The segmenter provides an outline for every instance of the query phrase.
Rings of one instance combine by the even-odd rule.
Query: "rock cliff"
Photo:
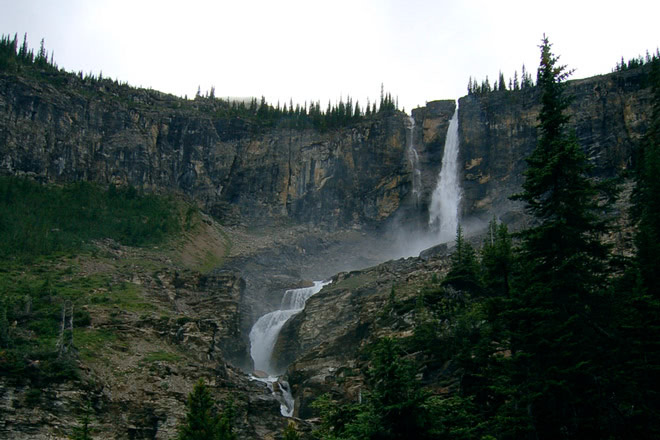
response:
[[[9,174],[27,174],[49,181],[89,180],[103,183],[130,184],[139,188],[184,192],[217,217],[227,217],[237,212],[253,223],[263,224],[279,218],[336,227],[362,223],[378,223],[392,215],[410,190],[409,171],[405,153],[406,144],[405,115],[400,113],[370,117],[347,128],[323,133],[311,129],[261,128],[254,121],[216,116],[215,108],[205,97],[190,101],[146,90],[99,84],[91,88],[75,75],[52,79],[0,74],[0,171]]]
[[[461,212],[463,218],[475,217],[486,222],[495,214],[510,222],[520,218],[520,206],[507,198],[520,190],[526,165],[525,159],[536,146],[538,117],[540,106],[538,92],[534,87],[517,91],[502,91],[479,96],[472,95],[459,99],[459,114],[460,158],[462,165],[462,186],[463,194]],[[585,150],[594,165],[594,174],[599,177],[613,177],[631,167],[635,149],[646,130],[651,108],[651,91],[648,85],[648,69],[635,69],[630,71],[621,72],[568,82],[566,93],[574,97],[568,111],[571,118],[570,124],[580,144]]]

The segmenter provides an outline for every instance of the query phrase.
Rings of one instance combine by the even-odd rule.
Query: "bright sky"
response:
[[[372,101],[379,96],[381,82],[407,111],[434,99],[455,99],[465,94],[469,76],[483,80],[487,74],[492,83],[501,69],[507,79],[524,64],[534,77],[539,57],[538,43],[545,32],[562,62],[575,69],[574,79],[610,72],[622,55],[628,59],[660,47],[660,2],[651,0],[612,1],[608,0],[558,0],[542,2],[531,0],[336,0],[320,2],[312,0],[19,0],[0,0],[0,34],[27,33],[30,46],[37,50],[43,37],[49,52],[53,49],[56,63],[67,70],[94,73],[181,96],[194,96],[199,85],[203,92],[215,86],[216,96],[265,96],[269,102],[319,100],[323,105],[349,95],[364,105],[368,96]]]

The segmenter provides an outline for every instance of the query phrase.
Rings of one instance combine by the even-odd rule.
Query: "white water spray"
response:
[[[268,374],[267,378],[255,378],[253,379],[267,383],[270,390],[280,401],[282,415],[289,417],[293,416],[294,406],[294,401],[287,382],[279,380],[273,367],[271,361],[273,349],[282,328],[289,319],[303,310],[306,302],[310,297],[317,293],[331,281],[315,281],[313,286],[305,288],[286,290],[281,303],[280,309],[264,315],[253,325],[249,335],[251,346],[251,355],[254,360],[254,369]]]
[[[413,197],[415,201],[415,205],[418,206],[420,201],[422,184],[421,181],[421,170],[419,166],[419,156],[414,143],[414,139],[415,119],[410,115],[407,126],[408,130],[407,149],[407,157],[413,171],[412,178],[412,187]]]
[[[458,178],[458,156],[459,148],[458,125],[458,102],[456,109],[450,121],[446,138],[442,163],[437,184],[432,195],[431,203],[429,209],[429,225],[433,231],[437,231],[439,242],[447,242],[454,239],[458,224],[458,208],[461,196]]]

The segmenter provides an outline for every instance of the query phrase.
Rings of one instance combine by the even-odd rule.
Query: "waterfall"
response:
[[[446,138],[441,168],[436,187],[433,192],[429,212],[429,225],[433,231],[436,231],[440,242],[447,242],[454,239],[458,224],[458,208],[461,196],[458,178],[458,156],[459,148],[458,125],[458,102],[456,109],[450,121]]]
[[[255,371],[266,373],[269,377],[252,378],[266,383],[273,394],[280,400],[282,416],[292,417],[294,407],[294,401],[287,382],[279,380],[271,362],[272,352],[282,327],[289,319],[303,310],[306,302],[310,297],[317,293],[331,281],[315,281],[313,286],[305,288],[287,290],[282,298],[280,309],[266,314],[259,318],[252,328],[249,335],[251,346],[251,355],[254,362]]]
[[[418,153],[415,147],[414,140],[415,119],[411,116],[409,116],[407,127],[408,128],[407,151],[407,157],[413,171],[412,180],[413,188],[412,186],[413,197],[415,201],[415,205],[418,206],[420,201],[421,193],[421,170],[419,166],[419,158]]]

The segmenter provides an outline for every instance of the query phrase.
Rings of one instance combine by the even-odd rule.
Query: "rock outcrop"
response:
[[[256,439],[275,438],[288,423],[280,415],[280,404],[265,384],[252,380],[243,372],[227,362],[250,369],[252,365],[245,365],[247,347],[240,333],[240,306],[245,282],[233,271],[202,274],[178,264],[179,253],[162,250],[130,248],[109,240],[95,243],[96,251],[75,256],[72,261],[54,261],[51,266],[42,263],[41,270],[54,276],[55,282],[65,286],[69,276],[89,280],[103,278],[105,282],[97,285],[90,282],[89,303],[82,307],[91,316],[88,323],[73,321],[75,353],[70,359],[78,374],[61,379],[45,379],[38,362],[33,362],[28,378],[11,374],[0,376],[0,439],[68,439],[87,410],[94,438],[135,439],[170,439],[176,436],[178,426],[184,416],[186,399],[198,379],[204,379],[218,403],[232,399],[238,415],[233,422],[239,437]],[[71,273],[61,270],[71,264]]]
[[[282,329],[274,350],[277,368],[284,370],[288,366],[287,374],[296,399],[296,414],[303,419],[314,415],[309,405],[320,395],[331,391],[357,401],[362,385],[362,373],[365,367],[364,348],[379,337],[402,337],[411,336],[415,321],[415,304],[422,289],[433,285],[433,274],[440,278],[448,268],[448,254],[440,251],[436,256],[429,258],[411,258],[392,261],[364,270],[338,274],[329,285],[308,300],[305,310],[287,322]]]
[[[540,97],[535,87],[518,91],[495,92],[484,95],[471,95],[460,99],[459,121],[460,153],[463,194],[461,212],[463,218],[475,217],[486,222],[495,214],[504,220],[513,222],[520,217],[521,206],[507,198],[520,191],[526,167],[525,159],[536,146]],[[651,111],[651,91],[648,85],[648,69],[641,68],[567,82],[566,93],[574,97],[568,111],[571,117],[570,124],[579,142],[593,163],[595,177],[612,177],[631,167],[635,149],[646,131],[648,118]]]

